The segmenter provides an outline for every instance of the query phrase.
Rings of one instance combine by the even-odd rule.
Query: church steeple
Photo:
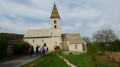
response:
[[[50,19],[51,18],[60,18],[57,8],[55,2],[54,5]]]

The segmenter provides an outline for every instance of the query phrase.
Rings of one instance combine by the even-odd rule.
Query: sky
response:
[[[61,30],[62,33],[81,33],[79,34],[83,37],[90,37],[90,38],[94,35],[92,34],[98,31],[96,30],[107,29],[112,29],[116,35],[120,38],[120,0],[0,0],[0,33],[2,32],[6,33],[10,33],[25,34],[28,29],[47,29],[51,27],[50,17],[54,4],[55,3],[57,7],[59,14],[61,18],[60,22]]]

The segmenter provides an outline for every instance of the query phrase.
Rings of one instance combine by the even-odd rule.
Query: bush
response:
[[[117,39],[111,43],[109,48],[111,48],[111,51],[120,51],[120,40]]]
[[[88,43],[88,52],[90,55],[93,54],[91,55],[96,54],[102,53],[101,52],[100,44],[97,42],[93,43]]]
[[[16,54],[18,55],[22,55],[26,53],[26,48],[30,46],[30,44],[28,42],[22,41],[16,44]]]
[[[0,39],[0,57],[3,57],[7,55],[7,48],[8,44],[6,40],[4,39]]]

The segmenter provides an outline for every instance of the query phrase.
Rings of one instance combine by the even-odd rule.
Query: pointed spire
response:
[[[50,19],[51,18],[60,18],[57,8],[55,2],[54,5]]]

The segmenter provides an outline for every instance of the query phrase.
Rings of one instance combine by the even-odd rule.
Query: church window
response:
[[[56,28],[57,28],[56,24],[55,27]]]
[[[56,22],[58,21],[54,20],[54,24],[58,23]]]
[[[75,48],[76,49],[78,49],[78,45],[76,43]]]
[[[33,41],[34,43],[34,40]]]
[[[41,41],[44,42],[44,40]]]
[[[57,42],[54,43],[57,44]]]

